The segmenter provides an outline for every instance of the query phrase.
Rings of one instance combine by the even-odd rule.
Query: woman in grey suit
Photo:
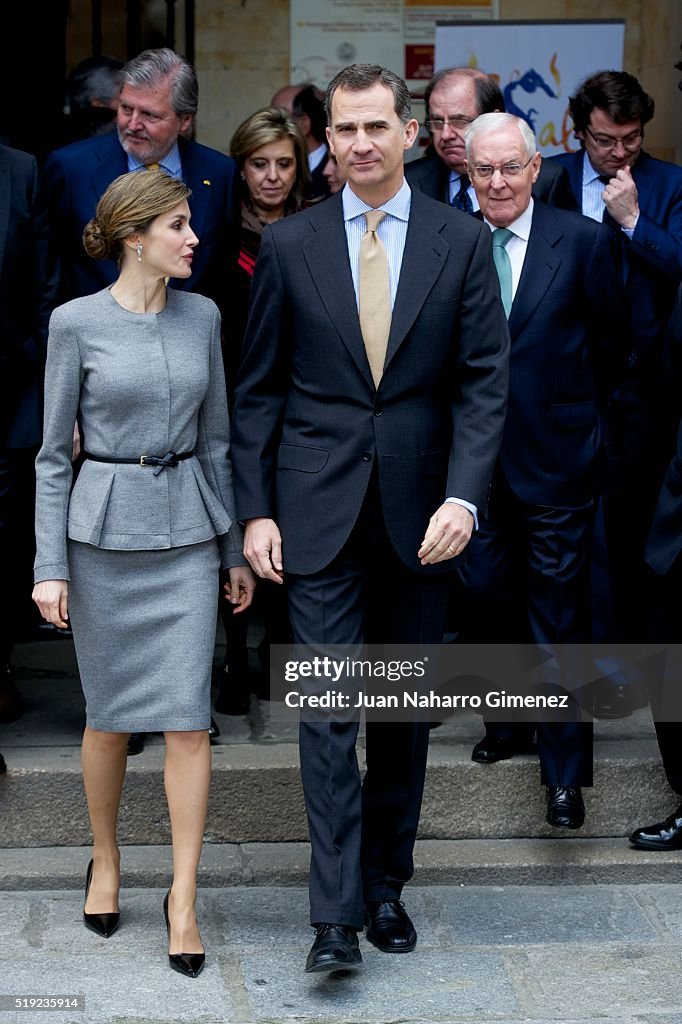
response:
[[[88,712],[81,757],[93,838],[93,856],[86,879],[85,925],[108,938],[119,924],[120,856],[116,838],[117,814],[125,771],[127,735],[132,731],[164,731],[166,743],[165,780],[173,844],[173,883],[164,903],[172,968],[194,978],[205,964],[195,913],[196,879],[206,814],[210,769],[210,683],[217,610],[219,565],[229,568],[228,598],[238,613],[251,603],[254,579],[243,563],[241,531],[234,522],[227,410],[220,344],[220,318],[214,303],[201,295],[166,288],[167,278],[189,277],[197,239],[189,224],[188,188],[180,181],[157,171],[140,171],[118,177],[107,189],[83,235],[87,252],[96,259],[117,259],[121,273],[112,287],[61,306],[52,314],[48,344],[44,438],[37,462],[35,599],[45,619],[63,628],[70,617]],[[71,456],[73,422],[79,417],[86,458],[72,491]]]

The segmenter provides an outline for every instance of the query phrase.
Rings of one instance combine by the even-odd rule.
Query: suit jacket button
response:
[[[375,408],[374,413],[375,416],[380,416],[382,415],[384,410],[383,407],[379,406]]]
[[[368,462],[372,460],[372,454],[368,452],[364,452],[362,455],[362,460]]]

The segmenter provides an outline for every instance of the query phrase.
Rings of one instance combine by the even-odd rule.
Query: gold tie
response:
[[[145,169],[149,171],[160,171],[160,164],[157,162],[153,162],[145,165]]]
[[[385,211],[373,210],[365,213],[367,228],[360,245],[359,271],[359,318],[367,356],[375,386],[378,388],[383,372],[392,317],[388,258],[384,245],[376,233],[378,225],[386,215]]]

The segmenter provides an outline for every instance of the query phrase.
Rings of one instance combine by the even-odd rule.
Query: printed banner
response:
[[[581,80],[600,69],[622,70],[625,21],[555,22],[517,22],[437,24],[435,70],[450,66],[475,66],[497,78],[504,94],[507,111],[525,119],[536,133],[540,150],[545,155],[572,151],[580,148],[573,136],[568,106],[569,97]]]

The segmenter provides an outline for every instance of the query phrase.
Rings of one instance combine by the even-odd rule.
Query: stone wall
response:
[[[196,132],[200,141],[221,150],[227,150],[232,133],[243,118],[268,102],[275,89],[288,82],[289,42],[289,0],[196,0],[196,64],[200,80],[201,100]],[[682,2],[678,0],[601,0],[597,6],[593,0],[500,0],[501,19],[555,19],[626,18],[625,68],[637,75],[656,101],[656,118],[647,130],[646,147],[655,155],[682,163],[682,92],[676,87],[682,76],[673,66],[682,56]],[[89,0],[71,0],[68,50],[68,67],[89,54]],[[124,5],[117,0],[104,0],[105,50],[125,55]],[[163,2],[149,0],[145,12],[152,31],[163,26]],[[184,3],[176,4],[180,27]],[[176,44],[182,49],[181,35]]]

